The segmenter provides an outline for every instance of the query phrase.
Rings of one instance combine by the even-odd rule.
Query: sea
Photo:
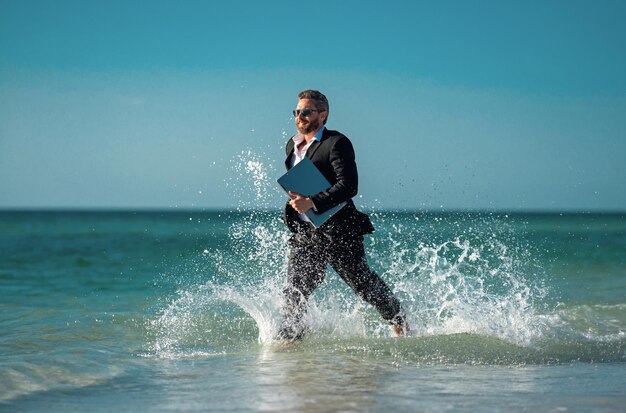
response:
[[[288,235],[278,205],[274,208],[127,210],[0,210],[0,412],[626,412],[626,212],[530,212],[367,209],[377,231],[365,237],[369,264],[397,294],[408,316],[411,335],[395,339],[376,311],[352,293],[331,268],[310,301],[307,318],[310,333],[301,341],[289,345],[272,340],[278,329],[286,265]]]

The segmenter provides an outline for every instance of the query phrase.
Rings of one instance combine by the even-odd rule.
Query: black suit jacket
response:
[[[318,229],[319,230],[333,237],[345,235],[361,235],[373,232],[374,229],[368,216],[357,210],[352,200],[358,191],[358,175],[353,147],[349,139],[344,135],[336,131],[325,129],[319,142],[315,140],[308,149],[306,155],[327,179],[331,185],[328,189],[311,197],[318,212],[322,213],[345,201],[348,204]],[[311,225],[300,220],[298,214],[290,205],[286,203],[284,217],[285,223],[293,233],[311,230]],[[289,170],[294,150],[294,140],[289,139],[286,146],[286,155],[285,166]]]

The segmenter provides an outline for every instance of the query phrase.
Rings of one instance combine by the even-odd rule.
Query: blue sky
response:
[[[586,210],[626,209],[626,56],[624,52],[626,3],[616,1],[438,2],[398,1],[383,5],[353,1],[286,2],[136,1],[1,1],[0,6],[0,207],[122,207],[187,208],[280,207],[283,197],[273,180],[282,173],[283,145],[294,132],[291,114],[299,90],[315,87],[329,96],[331,111],[328,126],[349,135],[355,146],[361,181],[357,204],[373,208],[423,209]]]

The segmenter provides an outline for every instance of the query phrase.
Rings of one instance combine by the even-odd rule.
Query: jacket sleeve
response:
[[[357,194],[358,190],[358,174],[355,159],[355,155],[353,147],[349,139],[345,137],[340,137],[335,143],[331,149],[329,155],[330,164],[335,177],[333,185],[325,191],[319,193],[312,197],[312,199],[318,212],[322,213],[328,210],[342,202],[349,200]]]

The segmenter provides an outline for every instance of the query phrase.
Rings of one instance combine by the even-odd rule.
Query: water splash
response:
[[[393,347],[420,357],[424,360],[480,361],[515,360],[550,362],[575,357],[584,335],[570,318],[572,312],[549,309],[544,302],[549,292],[544,284],[542,270],[534,262],[530,248],[507,223],[508,219],[489,215],[408,213],[400,214],[376,212],[371,215],[378,231],[366,240],[370,264],[394,290],[406,310],[414,337],[394,342]],[[274,205],[274,210],[253,209],[244,211],[250,205],[263,205],[272,191],[274,171],[259,155],[247,151],[237,158],[234,170],[239,171],[238,182],[249,181],[245,193],[254,195],[241,200],[241,210],[228,229],[228,243],[204,250],[199,260],[204,260],[205,281],[182,287],[152,321],[150,328],[154,336],[152,352],[161,357],[179,357],[228,353],[270,344],[279,326],[282,291],[287,262],[287,232]],[[375,352],[382,351],[378,340],[390,337],[388,326],[373,309],[362,301],[329,268],[326,281],[310,299],[307,321],[310,331],[307,341],[320,344],[328,341],[345,340]],[[601,337],[613,337],[610,346],[591,351],[610,359],[623,357],[623,332],[609,323]],[[475,348],[476,340],[459,337],[470,335],[489,348],[482,353]],[[464,346],[460,354],[454,348],[459,342]],[[574,337],[570,346],[563,336]],[[574,329],[569,333],[560,323]]]
[[[275,161],[266,155],[249,150],[244,150],[231,161],[231,172],[230,177],[226,183],[227,188],[233,192],[237,200],[237,210],[255,211],[271,209],[275,208],[280,196],[283,196],[278,187],[275,183],[275,179],[278,174],[274,167]]]
[[[496,238],[475,246],[470,240],[458,238],[435,245],[420,244],[412,250],[407,248],[393,249],[390,254],[392,262],[385,278],[393,279],[398,293],[405,298],[413,327],[417,334],[430,335],[470,333],[501,338],[518,345],[529,345],[541,334],[542,324],[535,314],[534,302],[545,297],[545,290],[528,282],[516,271],[514,261],[505,245]]]

